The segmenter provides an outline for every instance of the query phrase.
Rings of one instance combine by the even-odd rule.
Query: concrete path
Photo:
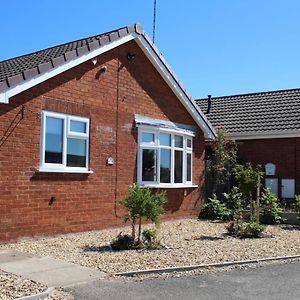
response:
[[[1,269],[7,272],[13,273],[44,284],[50,287],[64,287],[62,288],[73,286],[84,283],[88,283],[98,279],[103,279],[106,275],[104,272],[70,263],[60,260],[47,257],[42,257],[30,254],[18,252],[13,250],[0,250],[0,269]]]

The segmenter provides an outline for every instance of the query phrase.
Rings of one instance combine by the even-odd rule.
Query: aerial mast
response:
[[[156,21],[156,2],[158,1],[154,0],[153,15],[153,31],[152,40],[154,44],[155,41],[155,37]]]

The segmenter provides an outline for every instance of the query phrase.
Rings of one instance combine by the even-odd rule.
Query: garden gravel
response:
[[[50,256],[85,266],[96,268],[111,274],[118,272],[189,265],[213,263],[280,256],[300,255],[300,227],[285,225],[267,226],[262,238],[252,239],[243,239],[226,236],[226,223],[192,219],[183,219],[185,220],[169,221],[161,224],[160,235],[161,242],[169,249],[153,250],[137,250],[114,252],[109,247],[111,241],[120,233],[130,233],[130,227],[115,228],[113,229],[73,234],[60,235],[55,237],[26,240],[4,245],[2,247],[35,254]],[[148,229],[151,225],[144,225]]]
[[[43,292],[47,289],[47,286],[37,282],[23,278],[14,274],[5,272],[0,269],[0,300],[12,300],[16,298],[37,294]],[[74,300],[73,296],[61,290],[54,290],[49,297],[43,298],[45,300]]]

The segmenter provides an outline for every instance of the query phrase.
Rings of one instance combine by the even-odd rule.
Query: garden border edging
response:
[[[40,293],[34,295],[24,296],[23,297],[15,298],[15,300],[36,300],[47,297],[48,296],[53,292],[55,288],[53,287],[51,287],[46,290]]]
[[[248,260],[234,261],[225,262],[195,265],[178,267],[172,267],[156,269],[141,270],[125,272],[114,273],[113,275],[116,276],[127,276],[142,275],[149,274],[170,273],[179,271],[189,271],[197,269],[213,267],[219,267],[235,265],[241,265],[250,264],[269,261],[292,259],[300,258],[300,255],[294,255],[290,256],[282,256],[276,257],[260,258]]]

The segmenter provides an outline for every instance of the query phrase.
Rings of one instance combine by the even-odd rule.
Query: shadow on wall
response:
[[[45,172],[45,173],[37,171],[35,171],[35,173],[30,177],[30,181],[46,181],[61,182],[65,182],[72,181],[70,182],[79,181],[86,181],[90,175],[91,174],[73,173],[51,173]]]

